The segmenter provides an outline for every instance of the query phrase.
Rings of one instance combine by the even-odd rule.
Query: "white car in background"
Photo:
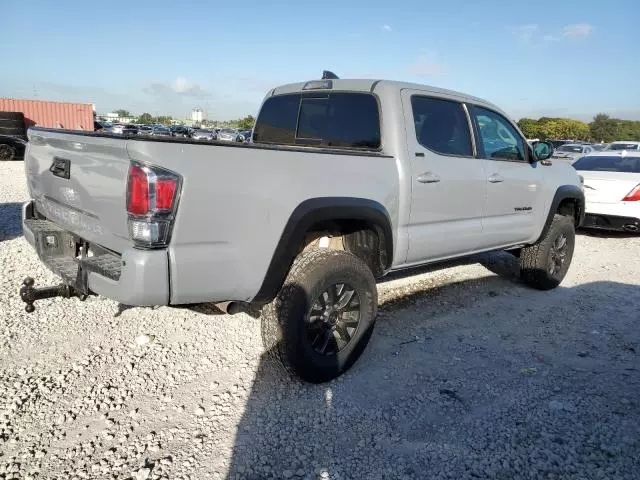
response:
[[[640,151],[605,151],[594,153],[583,157],[572,164],[582,178],[586,204],[586,213],[583,227],[632,232],[640,232]]]
[[[552,159],[562,160],[567,162],[572,163],[576,160],[595,151],[590,145],[571,143],[561,145],[554,150],[552,157]]]

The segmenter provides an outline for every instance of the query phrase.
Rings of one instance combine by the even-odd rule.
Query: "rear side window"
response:
[[[363,93],[343,92],[281,95],[267,99],[263,106],[256,123],[253,139],[255,143],[269,143],[289,145],[311,145],[324,147],[378,149],[381,144],[379,113],[377,99],[372,95]]]
[[[423,146],[435,152],[447,155],[468,156],[473,156],[471,139],[467,117],[461,104],[457,102],[435,98],[413,95],[411,100],[416,136],[419,143]]]

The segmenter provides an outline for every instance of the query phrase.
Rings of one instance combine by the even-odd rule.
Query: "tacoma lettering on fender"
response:
[[[574,250],[574,233],[584,216],[584,196],[578,176],[570,165],[549,162],[554,147],[542,141],[530,147],[514,123],[499,108],[479,98],[431,87],[400,82],[327,78],[276,87],[267,93],[249,143],[201,142],[171,137],[125,138],[101,132],[89,133],[31,128],[26,156],[26,173],[31,200],[23,208],[24,234],[44,263],[62,278],[61,286],[38,288],[27,278],[20,291],[28,312],[41,297],[102,295],[127,305],[174,305],[205,302],[223,303],[230,314],[242,311],[261,316],[264,345],[288,370],[311,382],[329,381],[346,371],[360,356],[373,332],[378,300],[375,280],[392,271],[493,250],[508,250],[519,253],[523,281],[541,291],[556,287],[566,275]]]

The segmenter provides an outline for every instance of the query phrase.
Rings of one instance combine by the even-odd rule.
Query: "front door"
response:
[[[462,103],[451,99],[435,97],[426,92],[403,90],[402,95],[403,108],[407,127],[408,154],[411,160],[411,180],[412,196],[409,226],[409,246],[407,258],[408,265],[450,257],[478,250],[482,240],[482,217],[486,184],[486,174],[483,161],[475,157],[469,118]]]
[[[535,235],[536,222],[545,206],[541,192],[541,169],[538,163],[530,161],[530,153],[525,141],[514,126],[501,114],[485,108],[469,105],[468,107],[478,132],[477,146],[478,152],[486,166],[486,203],[483,223],[485,243],[492,249],[528,241]]]

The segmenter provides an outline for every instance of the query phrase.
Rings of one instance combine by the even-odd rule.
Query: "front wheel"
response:
[[[316,248],[301,253],[294,262],[282,288],[274,300],[262,310],[262,336],[265,347],[276,360],[289,372],[297,375],[304,380],[314,383],[326,382],[337,377],[349,369],[357,360],[366,346],[373,331],[377,309],[377,288],[372,272],[361,259],[347,252],[322,248]]]
[[[556,214],[546,234],[536,244],[523,248],[520,255],[520,263],[521,277],[525,283],[539,290],[549,290],[558,286],[564,278],[570,266],[575,246],[575,227],[573,218]]]

